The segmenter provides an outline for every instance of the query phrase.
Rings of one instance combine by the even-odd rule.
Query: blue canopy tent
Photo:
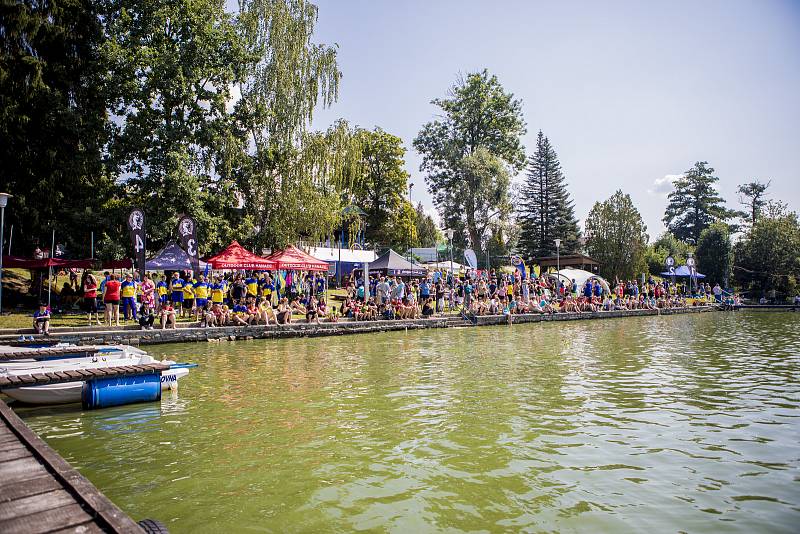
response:
[[[151,259],[146,261],[146,271],[185,271],[192,270],[192,268],[189,256],[175,241],[170,241]],[[199,264],[200,271],[204,270],[206,266],[205,262],[200,261]]]
[[[660,276],[669,277],[673,276],[678,277],[694,277],[698,279],[705,278],[705,275],[700,273],[694,272],[696,273],[692,274],[688,266],[683,265],[678,267],[672,272],[662,272]]]

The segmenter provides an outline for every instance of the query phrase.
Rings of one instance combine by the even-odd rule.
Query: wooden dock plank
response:
[[[93,355],[100,351],[100,347],[92,346],[68,346],[66,347],[19,348],[15,348],[11,347],[0,350],[0,361],[16,359],[36,359],[51,358],[57,356],[63,356],[75,354],[80,357]]]
[[[24,484],[16,484],[16,483],[0,485],[0,504],[17,499],[36,495],[63,488],[62,485],[47,473],[41,476],[26,480]]]
[[[0,389],[16,387],[82,381],[93,378],[104,378],[142,375],[155,373],[169,369],[169,365],[157,362],[155,363],[133,366],[116,366],[81,369],[80,372],[71,370],[65,371],[38,372],[22,375],[9,375],[0,377]]]
[[[0,400],[0,438],[3,444],[0,449],[5,456],[0,457],[0,533],[11,532],[40,533],[56,531],[111,532],[141,534],[140,527],[95,488],[92,484],[38,437],[4,402]]]
[[[0,522],[10,520],[19,517],[42,512],[75,503],[74,498],[66,491],[62,489],[57,489],[49,492],[17,499],[7,502],[0,510]]]
[[[71,504],[29,515],[26,515],[5,521],[0,521],[0,532],[23,532],[27,534],[41,534],[91,521],[92,517],[84,511],[81,506],[73,501]]]

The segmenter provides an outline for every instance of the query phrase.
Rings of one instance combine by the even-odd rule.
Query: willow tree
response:
[[[250,60],[239,83],[242,98],[237,102],[233,113],[237,130],[229,139],[230,152],[240,154],[230,169],[242,193],[243,209],[255,226],[253,244],[261,246],[280,246],[302,237],[319,238],[329,234],[341,221],[341,189],[361,174],[355,170],[359,159],[358,138],[344,121],[338,122],[326,132],[308,132],[317,105],[329,106],[337,99],[341,76],[336,59],[336,48],[314,43],[312,37],[318,14],[316,6],[304,0],[240,0],[238,26]]]

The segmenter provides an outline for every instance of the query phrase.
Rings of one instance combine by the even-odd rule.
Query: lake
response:
[[[154,356],[199,363],[174,394],[166,393],[162,402],[83,412],[77,407],[18,409],[18,413],[43,438],[134,519],[158,518],[173,532],[430,532],[434,531],[727,532],[797,532],[800,509],[800,313],[720,312],[702,314],[416,331],[306,339],[264,340],[154,346],[148,349]]]

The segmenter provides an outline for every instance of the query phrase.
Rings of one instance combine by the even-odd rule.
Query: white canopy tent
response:
[[[587,280],[598,280],[605,292],[610,293],[611,291],[608,282],[603,278],[598,275],[582,269],[566,268],[554,273],[550,274],[550,276],[556,276],[565,281],[565,283],[571,286],[573,279],[578,288],[578,292],[581,292]]]
[[[431,262],[423,264],[424,267],[430,271],[439,270],[446,271],[450,271],[451,267],[451,261],[441,261],[439,262]],[[460,272],[466,269],[465,266],[457,262],[453,261],[452,264],[452,268],[454,272]]]
[[[306,250],[314,258],[328,262],[335,262],[340,261],[350,263],[368,263],[373,261],[377,258],[377,254],[371,250],[362,250],[346,248],[341,249],[326,247],[311,247]]]

